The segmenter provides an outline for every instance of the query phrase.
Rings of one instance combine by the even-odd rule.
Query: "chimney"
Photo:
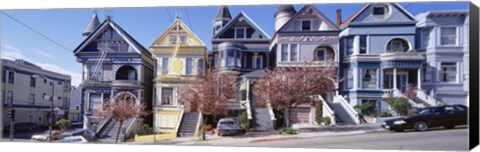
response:
[[[338,26],[340,26],[342,24],[341,13],[341,9],[337,9],[336,12],[336,17],[337,21],[336,21]]]

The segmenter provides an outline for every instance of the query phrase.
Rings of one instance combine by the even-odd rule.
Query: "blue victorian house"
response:
[[[96,136],[101,137],[110,137],[114,138],[117,130],[121,130],[121,136],[127,138],[136,131],[131,129],[136,127],[131,124],[141,124],[142,119],[132,119],[124,122],[123,127],[120,128],[119,124],[111,119],[107,120],[97,120],[92,114],[94,109],[101,108],[108,99],[115,100],[118,95],[123,94],[128,94],[132,96],[138,104],[143,103],[149,108],[151,107],[152,96],[152,86],[154,62],[153,55],[119,26],[108,15],[102,23],[99,22],[96,13],[83,34],[84,39],[74,51],[74,55],[77,57],[77,61],[83,65],[82,90],[82,99],[84,112],[84,128],[88,128],[96,131]],[[152,122],[146,121],[147,124]]]

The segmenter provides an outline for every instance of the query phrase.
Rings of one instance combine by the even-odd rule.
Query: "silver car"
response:
[[[239,130],[239,126],[237,122],[234,118],[224,118],[220,119],[217,125],[217,129],[218,133],[219,136],[228,135],[237,134]]]

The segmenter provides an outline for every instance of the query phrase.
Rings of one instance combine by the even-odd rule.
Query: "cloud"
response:
[[[74,72],[69,69],[66,69],[57,65],[49,63],[41,62],[37,62],[32,60],[23,54],[21,50],[10,45],[9,44],[1,43],[0,46],[1,49],[0,56],[3,59],[15,60],[16,59],[22,59],[29,62],[41,67],[42,69],[54,72],[63,74],[70,75],[72,80],[71,84],[75,86],[77,86],[81,83],[82,77],[81,73]],[[46,57],[52,56],[43,52],[41,53],[45,53],[41,55],[47,55]],[[40,50],[32,49],[38,53],[40,53],[36,51],[40,51]]]
[[[50,54],[46,53],[43,51],[33,48],[32,49],[35,53],[36,51],[36,53],[49,58],[52,59],[56,59]]]

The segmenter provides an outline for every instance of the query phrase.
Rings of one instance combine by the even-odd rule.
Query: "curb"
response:
[[[279,138],[263,139],[259,139],[250,141],[249,143],[265,142],[270,141],[279,141],[283,140],[298,139],[302,139],[302,137],[282,137],[284,138]]]

